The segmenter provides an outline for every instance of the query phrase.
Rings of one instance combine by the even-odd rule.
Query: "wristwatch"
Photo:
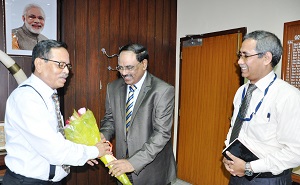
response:
[[[244,172],[246,176],[252,176],[253,174],[253,170],[251,168],[250,162],[246,162],[245,167],[245,172]]]

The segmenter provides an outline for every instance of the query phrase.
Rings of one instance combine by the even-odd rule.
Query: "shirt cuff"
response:
[[[254,173],[258,173],[269,172],[268,168],[267,170],[267,165],[265,164],[263,160],[254,160],[256,161],[251,161],[250,164],[252,169]]]
[[[99,151],[97,147],[95,146],[86,146],[85,148],[85,152],[88,159],[88,160],[90,159],[94,159],[98,157],[99,153]]]

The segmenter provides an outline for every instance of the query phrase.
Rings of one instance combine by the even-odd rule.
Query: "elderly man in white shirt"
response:
[[[6,146],[7,154],[5,161],[7,168],[2,184],[4,185],[35,184],[61,184],[61,180],[68,175],[68,167],[62,168],[66,165],[84,165],[88,160],[97,158],[107,154],[111,154],[109,145],[103,140],[94,146],[87,146],[74,143],[65,139],[63,133],[59,132],[60,125],[58,123],[60,117],[63,121],[62,116],[58,116],[55,108],[55,104],[52,98],[52,94],[57,93],[57,88],[63,87],[65,83],[71,68],[68,51],[65,43],[52,40],[46,40],[38,43],[33,49],[32,62],[32,75],[15,89],[8,98],[6,106],[5,119]]]

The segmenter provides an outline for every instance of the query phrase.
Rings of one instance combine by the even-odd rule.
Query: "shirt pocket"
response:
[[[269,141],[275,138],[276,136],[276,125],[274,121],[274,119],[272,119],[272,113],[269,111],[264,111],[260,113],[253,116],[253,120],[250,121],[249,124],[248,136],[252,139],[258,142],[264,142]]]

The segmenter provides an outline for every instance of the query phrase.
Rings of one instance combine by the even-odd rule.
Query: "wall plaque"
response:
[[[282,69],[282,79],[286,81],[292,85],[300,89],[300,20],[297,21],[289,22],[288,22],[284,24],[284,29],[283,48]]]

